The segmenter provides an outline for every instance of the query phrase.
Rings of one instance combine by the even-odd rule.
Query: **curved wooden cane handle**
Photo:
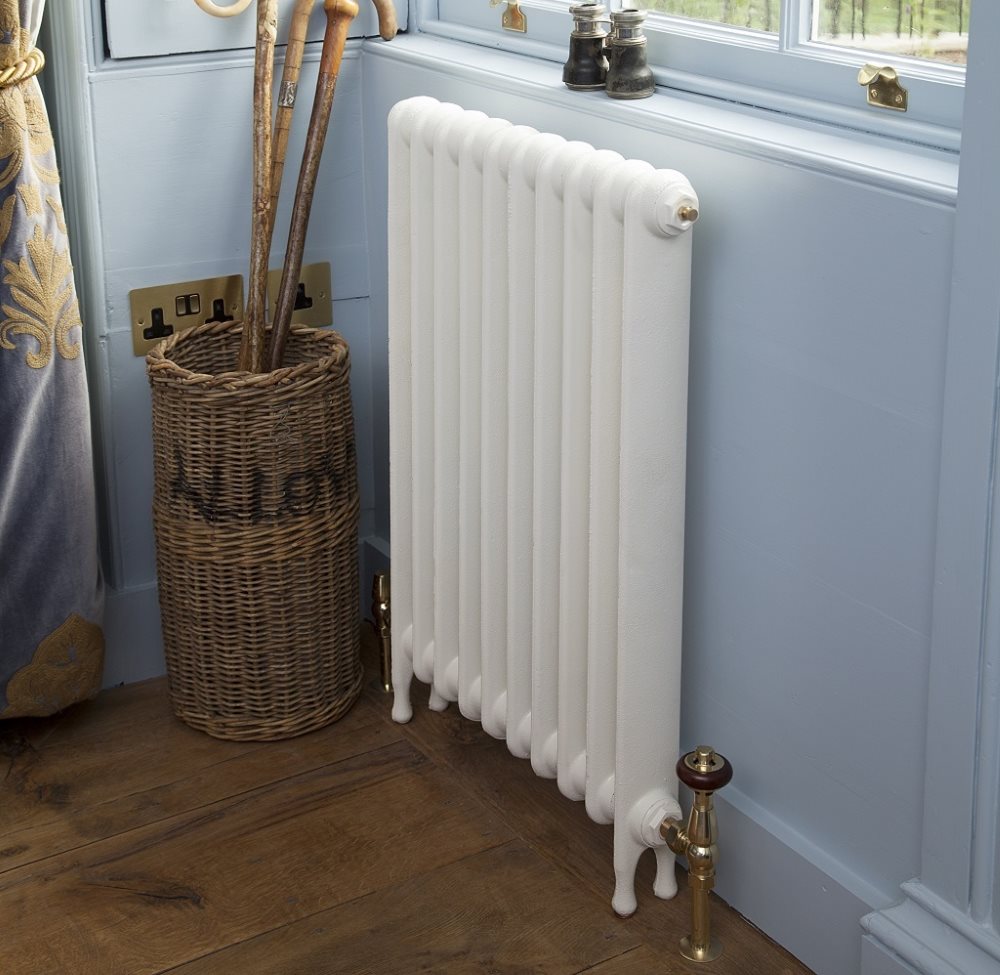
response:
[[[380,36],[387,41],[392,40],[398,32],[398,25],[395,8],[393,0],[373,0],[378,16]]]
[[[358,4],[352,0],[325,0],[324,7],[327,18],[327,25],[323,45],[320,64],[320,73],[336,78],[338,74],[351,23],[358,14],[359,10]]]
[[[229,6],[220,6],[212,0],[195,0],[196,5],[205,12],[213,16],[223,18],[231,17],[241,14],[249,7],[252,0],[237,0]]]

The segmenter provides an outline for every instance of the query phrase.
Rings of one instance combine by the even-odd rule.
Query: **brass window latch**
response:
[[[866,64],[860,69],[857,83],[867,88],[867,104],[896,111],[905,112],[908,106],[908,91],[900,84],[896,70],[889,66],[879,66],[872,64]]]
[[[526,16],[520,8],[520,0],[506,0],[505,8],[502,14],[502,27],[506,30],[514,31],[523,33],[527,33],[527,23]],[[491,7],[495,7],[504,2],[505,0],[490,0]]]

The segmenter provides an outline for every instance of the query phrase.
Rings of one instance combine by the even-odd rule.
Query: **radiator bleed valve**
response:
[[[604,25],[609,23],[606,8],[595,0],[570,6],[570,12],[574,19],[574,27],[570,40],[569,57],[563,68],[563,80],[567,87],[573,90],[599,90],[605,88],[608,70],[606,51],[608,32]]]
[[[625,8],[611,13],[611,34],[608,49],[608,59],[609,63],[605,88],[610,97],[618,99],[635,99],[648,97],[654,93],[655,85],[653,74],[648,62],[646,37],[642,31],[647,12],[632,8]]]
[[[660,834],[674,853],[687,859],[689,870],[688,874],[692,900],[692,933],[681,940],[681,953],[686,959],[697,962],[710,962],[722,954],[722,946],[711,934],[710,902],[709,895],[714,886],[719,853],[717,844],[718,829],[713,799],[714,793],[729,783],[733,775],[733,768],[726,758],[707,746],[699,746],[678,761],[676,768],[678,778],[694,792],[694,798],[687,825],[668,817],[660,825]]]

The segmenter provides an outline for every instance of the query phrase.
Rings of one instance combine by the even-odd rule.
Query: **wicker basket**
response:
[[[347,344],[335,331],[293,328],[287,345],[286,367],[263,375],[234,372],[242,325],[227,323],[201,326],[166,339],[146,357],[152,392],[154,464],[154,509],[160,606],[172,704],[177,715],[188,724],[220,739],[273,740],[295,736],[326,725],[344,715],[361,692],[362,670],[359,657],[357,543],[359,504]]]

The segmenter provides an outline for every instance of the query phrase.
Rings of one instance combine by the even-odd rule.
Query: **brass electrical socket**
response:
[[[162,339],[200,324],[213,321],[242,321],[244,313],[244,298],[243,279],[240,274],[175,283],[134,290],[129,293],[134,355],[144,356]]]
[[[291,323],[317,327],[325,327],[333,324],[332,290],[331,285],[331,266],[329,262],[323,262],[303,266],[300,272],[296,308],[291,319]],[[277,297],[280,286],[282,270],[279,268],[269,271],[267,284],[268,296],[268,322],[273,321],[276,309]]]

